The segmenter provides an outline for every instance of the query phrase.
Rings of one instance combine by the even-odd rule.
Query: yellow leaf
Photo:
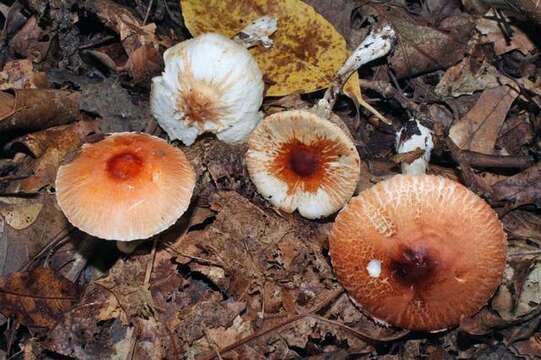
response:
[[[310,6],[299,0],[180,0],[186,26],[194,36],[207,32],[216,32],[232,37],[252,21],[264,15],[275,16],[278,21],[278,30],[272,37],[274,44],[270,49],[255,47],[250,50],[256,59],[270,85],[267,91],[266,96],[283,96],[295,93],[306,93],[328,87],[335,74],[346,60],[350,53],[347,48],[345,40],[328,21],[319,14]],[[355,72],[344,89],[347,94],[362,104],[358,76]]]

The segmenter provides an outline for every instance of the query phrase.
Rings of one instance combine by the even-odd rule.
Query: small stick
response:
[[[531,157],[525,156],[504,156],[485,154],[477,152],[466,150],[462,150],[461,152],[464,159],[466,161],[473,167],[478,168],[484,168],[525,169],[531,166],[534,162]]]

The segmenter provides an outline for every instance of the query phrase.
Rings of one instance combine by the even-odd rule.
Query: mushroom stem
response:
[[[326,119],[328,119],[335,103],[338,95],[344,85],[353,73],[359,69],[362,65],[384,56],[389,53],[396,39],[396,35],[394,30],[388,23],[384,25],[372,30],[350,56],[335,76],[330,86],[327,90],[323,98],[317,104],[315,110],[317,114]]]
[[[265,48],[269,48],[274,44],[270,37],[277,29],[277,21],[275,17],[267,16],[263,16],[253,21],[237,34],[235,36],[233,40],[245,48],[249,48],[261,44]]]
[[[129,241],[131,242],[123,241],[116,241],[116,245],[118,250],[123,253],[127,255],[129,255],[133,253],[145,240],[137,240],[133,241]]]
[[[399,154],[402,154],[420,149],[424,151],[423,155],[411,162],[402,161],[401,165],[402,173],[406,175],[422,175],[426,174],[432,150],[434,146],[432,138],[432,133],[430,129],[424,126],[417,119],[411,119],[397,132],[396,141],[396,149]]]

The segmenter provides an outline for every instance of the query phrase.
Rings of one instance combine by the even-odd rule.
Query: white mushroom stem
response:
[[[270,37],[277,29],[277,19],[270,16],[264,16],[255,20],[248,25],[235,36],[233,40],[244,47],[249,48],[257,45],[261,45],[265,48],[269,48],[274,44]]]
[[[432,133],[430,129],[424,126],[417,119],[411,119],[396,133],[396,149],[399,154],[410,152],[419,149],[423,150],[424,154],[410,163],[403,161],[401,164],[402,173],[409,175],[422,175],[426,174],[432,150],[434,146],[432,138]]]
[[[335,76],[333,81],[323,97],[318,103],[316,112],[321,116],[328,119],[335,103],[338,95],[344,85],[353,73],[359,69],[362,65],[382,57],[388,54],[396,40],[396,34],[393,28],[387,24],[372,30],[355,50]]]

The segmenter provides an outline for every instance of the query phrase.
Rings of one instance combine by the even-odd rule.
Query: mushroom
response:
[[[336,115],[331,112],[338,93],[350,76],[361,65],[384,55],[390,51],[395,35],[394,31],[390,26],[385,25],[369,34],[339,71],[324,96],[315,107],[309,110],[292,110],[274,114],[265,118],[250,135],[246,157],[247,167],[251,178],[259,193],[278,208],[289,213],[298,210],[301,216],[311,219],[315,219],[330,215],[338,211],[353,195],[360,177],[360,158],[347,128]]]
[[[397,132],[396,139],[396,147],[397,153],[401,154],[406,153],[420,149],[424,152],[420,157],[414,160],[410,163],[403,161],[401,164],[401,169],[403,174],[412,175],[423,175],[426,173],[430,159],[432,150],[434,146],[432,138],[432,131],[420,123],[419,120],[412,118]]]
[[[487,203],[461,184],[442,177],[426,175],[417,176],[397,175],[366,190],[352,200],[339,214],[331,231],[329,243],[333,267],[338,279],[356,303],[372,317],[396,326],[416,330],[438,330],[457,325],[463,317],[471,316],[481,308],[493,294],[501,281],[506,261],[506,236],[497,215]]]
[[[161,76],[153,78],[150,100],[152,114],[171,139],[179,139],[186,145],[191,145],[200,134],[208,132],[213,133],[221,140],[228,143],[243,142],[263,117],[259,111],[263,97],[264,85],[261,72],[256,62],[247,49],[236,42],[219,34],[207,33],[177,44],[164,52],[165,69]]]
[[[352,196],[360,176],[360,158],[353,142],[340,127],[307,110],[282,111],[267,117],[253,132],[248,143],[249,149],[246,156],[247,167],[251,178],[260,193],[275,206],[289,213],[298,210],[301,216],[311,219],[327,216],[339,210]]]
[[[96,143],[85,144],[73,160],[59,168],[56,181],[56,193],[58,204],[71,224],[89,234],[106,240],[129,241],[149,238],[173,225],[176,221],[188,208],[195,184],[195,174],[189,162],[181,150],[170,145],[162,139],[147,134],[127,133],[115,133]]]

